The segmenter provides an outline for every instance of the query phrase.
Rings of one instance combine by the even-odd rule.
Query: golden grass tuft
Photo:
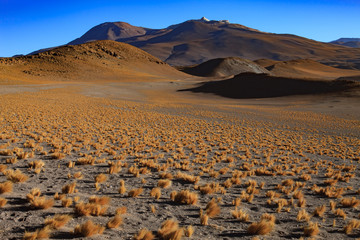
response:
[[[76,182],[72,182],[74,183],[68,184],[62,187],[62,193],[67,194],[71,194],[75,192]]]
[[[107,180],[107,176],[104,174],[102,173],[98,175],[95,177],[95,182],[98,183],[102,183],[106,181]]]
[[[41,190],[38,188],[33,188],[30,192],[30,193],[26,195],[26,199],[29,201],[33,200],[35,197],[39,197],[41,194]]]
[[[194,228],[190,225],[188,227],[184,229],[184,233],[186,237],[191,238],[194,232]]]
[[[303,209],[299,211],[297,217],[297,221],[300,222],[304,221],[308,222],[311,218],[311,215],[308,213],[307,213],[305,209]]]
[[[13,183],[10,181],[5,181],[7,182],[0,183],[0,194],[9,193],[13,191]]]
[[[309,222],[308,226],[304,227],[304,235],[307,237],[311,237],[315,236],[320,232],[319,228],[318,223]]]
[[[74,230],[74,234],[80,236],[84,237],[88,237],[99,234],[102,234],[105,229],[105,227],[95,224],[90,220],[88,220],[88,221],[81,225],[77,225]]]
[[[136,188],[138,189],[133,189],[128,192],[128,197],[132,197],[135,198],[139,196],[143,191],[143,188]]]
[[[152,232],[148,230],[145,228],[143,229],[142,229],[135,235],[133,239],[136,240],[153,240],[155,237]]]
[[[7,166],[2,164],[0,164],[0,173],[4,173],[4,172],[7,168]]]
[[[241,222],[248,222],[249,220],[249,214],[248,214],[244,211],[240,209],[239,211],[236,207],[235,210],[231,211],[232,216],[236,219],[237,219]]]
[[[198,199],[198,195],[195,193],[191,192],[188,190],[182,190],[182,191],[176,194],[174,198],[174,201],[181,204],[194,205],[196,204]]]
[[[208,225],[208,219],[209,219],[208,215],[204,214],[201,214],[200,219],[200,224],[206,226],[204,225]]]
[[[21,172],[21,171],[17,169],[18,170],[11,170],[7,171],[6,175],[7,179],[14,183],[20,183],[25,182],[27,181],[29,177]]]
[[[91,216],[89,215],[96,216],[100,216],[105,214],[108,208],[108,206],[94,203],[87,203],[79,202],[79,203],[75,205],[75,213],[80,216]]]
[[[34,198],[30,200],[30,205],[32,208],[39,209],[47,209],[51,208],[54,204],[54,200],[53,198],[49,198],[49,199],[45,197],[34,197]]]
[[[267,213],[263,214],[260,221],[258,222],[253,223],[248,227],[247,232],[252,235],[265,235],[271,232],[273,229],[275,225],[275,216],[270,214],[265,214]]]
[[[89,203],[93,203],[101,205],[108,205],[110,203],[111,199],[110,197],[104,196],[103,197],[91,196],[89,199]]]
[[[352,233],[353,229],[359,229],[360,227],[360,220],[354,219],[353,219],[349,221],[344,228],[344,232],[348,235]]]
[[[125,186],[125,184],[124,180],[121,180],[120,183],[120,187],[118,192],[121,194],[125,194],[127,190]]]
[[[106,226],[111,229],[112,228],[116,228],[122,224],[123,223],[123,219],[122,219],[121,215],[115,215],[115,217],[114,217],[107,222]]]
[[[206,209],[206,215],[207,215],[211,218],[213,218],[220,214],[221,210],[221,209],[215,201],[215,199],[213,199],[207,204]]]
[[[1,198],[0,196],[0,208],[4,207],[6,205],[7,201],[5,198]]]
[[[120,207],[116,209],[116,215],[118,215],[125,214],[127,211],[127,207],[125,206],[121,207]]]
[[[158,200],[161,196],[161,188],[157,187],[155,188],[153,188],[150,192],[150,196],[151,196]]]
[[[164,188],[168,188],[172,185],[172,181],[168,179],[162,179],[158,181],[158,187]]]
[[[71,206],[73,202],[72,198],[65,198],[61,199],[61,205],[66,208],[70,207]]]
[[[180,240],[182,237],[184,233],[182,228],[179,228],[178,223],[177,221],[170,219],[162,223],[161,227],[158,231],[158,234],[161,239],[166,240]]]
[[[353,198],[343,198],[340,202],[340,203],[343,207],[350,208],[355,208],[359,206],[360,204],[360,200],[355,198],[356,197],[351,197]]]
[[[50,236],[50,231],[49,227],[45,227],[41,229],[38,229],[34,232],[25,232],[24,236],[23,237],[24,240],[28,240],[43,239],[48,239]]]
[[[67,224],[72,218],[72,216],[65,214],[61,215],[55,215],[54,217],[50,218],[46,218],[45,221],[45,225],[50,227],[52,229],[59,229]]]
[[[315,209],[313,214],[316,216],[322,217],[324,214],[326,210],[326,206],[324,205],[320,206],[315,208],[317,209]]]

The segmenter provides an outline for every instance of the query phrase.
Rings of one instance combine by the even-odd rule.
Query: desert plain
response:
[[[89,236],[93,239],[330,239],[352,239],[360,237],[360,192],[358,167],[360,163],[360,94],[358,86],[335,92],[303,94],[286,94],[266,98],[252,94],[250,98],[228,97],[207,91],[194,91],[210,81],[230,81],[229,77],[206,77],[190,75],[180,72],[152,56],[129,45],[107,41],[103,41],[57,49],[35,55],[0,60],[0,239],[81,239]],[[276,91],[284,79],[272,87],[268,84],[266,91]],[[328,76],[325,72],[309,70],[312,74]],[[246,92],[247,84],[238,86],[239,92]],[[281,71],[287,75],[295,71]],[[355,76],[358,71],[348,73]]]

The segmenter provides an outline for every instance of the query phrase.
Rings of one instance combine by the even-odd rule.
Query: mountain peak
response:
[[[227,24],[231,23],[227,20],[209,20],[208,18],[204,17],[200,18],[202,19],[194,20],[189,20],[191,21],[195,21],[207,23],[223,23]]]

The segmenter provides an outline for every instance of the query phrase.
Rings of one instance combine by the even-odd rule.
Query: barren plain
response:
[[[8,70],[6,63],[2,65],[0,96],[0,239],[79,239],[90,236],[94,239],[297,239],[305,238],[328,239],[356,238],[360,236],[360,193],[358,168],[360,164],[360,128],[359,91],[355,89],[337,93],[289,96],[273,98],[231,99],[212,94],[183,91],[207,80],[177,72],[159,61],[146,57],[152,64],[145,73],[134,72],[140,62],[106,76],[106,80],[100,78],[102,71],[113,64],[104,54],[101,72],[85,71],[79,81],[69,69],[62,81],[59,68],[55,79],[44,63],[24,70],[29,64]],[[153,74],[160,67],[166,69],[166,75]]]

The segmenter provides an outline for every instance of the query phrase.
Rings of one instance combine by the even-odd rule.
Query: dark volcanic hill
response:
[[[227,58],[223,58],[213,59],[197,65],[192,66],[180,67],[178,69],[186,73],[197,76],[208,77],[224,77],[232,75],[236,75],[242,73],[248,72],[257,73],[271,73],[261,66],[257,64],[252,61],[244,59],[237,57],[229,57]]]
[[[109,39],[127,43],[140,48],[151,54],[172,65],[184,66],[198,64],[214,58],[225,58],[231,56],[235,56],[252,60],[264,58],[282,61],[297,59],[312,59],[331,66],[346,68],[356,68],[360,69],[360,49],[355,49],[328,43],[324,43],[289,34],[276,34],[263,32],[243,26],[243,25],[230,23],[227,21],[209,21],[204,18],[200,20],[191,20],[162,29],[152,29],[133,26],[129,24],[120,22],[112,23],[103,23],[91,29],[79,38],[69,43],[73,45],[101,39]]]
[[[356,48],[360,48],[360,38],[341,38],[335,41],[330,42],[330,43],[344,46],[352,47]]]

